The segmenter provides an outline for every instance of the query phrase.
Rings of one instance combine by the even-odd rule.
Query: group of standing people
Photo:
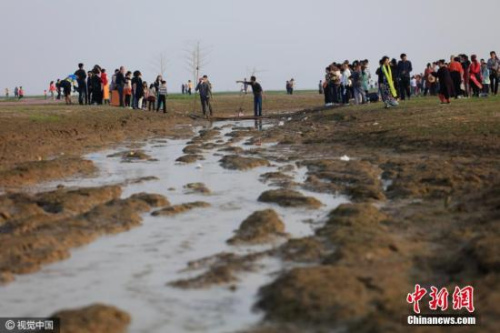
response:
[[[367,96],[369,88],[369,82],[371,78],[371,74],[369,70],[369,60],[363,60],[362,61],[356,60],[351,63],[347,60],[342,63],[334,62],[325,68],[325,80],[320,82],[319,92],[324,94],[325,106],[340,105],[345,105],[350,103],[351,98],[354,98],[355,105],[369,102]]]
[[[78,100],[80,105],[94,105],[111,104],[111,97],[114,96],[113,101],[116,106],[133,109],[146,109],[159,111],[161,108],[165,114],[167,111],[166,99],[167,91],[166,81],[159,75],[154,83],[148,86],[147,82],[143,81],[141,72],[137,70],[133,72],[125,70],[124,65],[115,70],[110,80],[105,70],[96,64],[91,71],[86,72],[84,68],[84,64],[80,63],[77,70],[74,75],[76,79],[78,95]],[[65,91],[65,96],[70,94],[71,90],[70,88]],[[66,82],[71,82],[67,78]]]
[[[477,55],[473,54],[470,58],[465,53],[458,56],[451,56],[449,63],[443,59],[431,64],[427,64],[424,77],[427,86],[425,90],[429,90],[432,95],[437,93],[443,103],[449,103],[450,98],[458,99],[462,98],[486,96],[490,94],[497,95],[500,76],[500,61],[495,51],[491,51],[488,61],[484,59],[479,60]]]
[[[16,86],[14,89],[14,98],[19,99],[19,100],[23,98],[24,98],[24,90],[22,86],[18,87]],[[10,98],[10,92],[9,88],[5,88],[5,98],[8,99]]]
[[[110,100],[109,87],[109,80],[105,69],[100,67],[99,65],[95,65],[91,71],[86,72],[84,68],[84,64],[80,63],[78,66],[78,70],[74,73],[77,82],[79,99],[78,97],[79,105],[96,105],[109,104]]]
[[[189,82],[181,84],[181,91],[183,95],[185,94],[192,95],[193,85],[192,81],[190,80],[187,81]]]
[[[379,66],[376,72],[378,79],[378,93],[376,97],[383,101],[386,108],[399,105],[399,101],[409,99],[415,95],[437,95],[442,104],[450,104],[450,98],[474,97],[485,96],[490,94],[497,95],[500,76],[500,61],[495,52],[491,51],[489,60],[480,59],[474,54],[470,58],[466,55],[451,56],[450,61],[440,60],[432,64],[428,64],[424,74],[412,75],[413,67],[406,54],[400,54],[400,61],[384,56],[379,62]],[[320,81],[319,93],[325,93],[325,106],[338,105],[348,105],[353,98],[356,105],[368,102],[373,99],[369,96],[369,82],[371,77],[368,60],[350,62],[346,60],[342,63],[333,63],[326,68],[325,81]]]

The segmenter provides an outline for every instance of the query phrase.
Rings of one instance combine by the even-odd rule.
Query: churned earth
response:
[[[458,332],[494,332],[500,321],[500,185],[500,98],[461,100],[443,107],[433,98],[422,98],[402,103],[399,108],[384,110],[380,104],[321,109],[321,96],[309,92],[292,96],[268,94],[264,103],[272,119],[248,128],[209,126],[205,120],[193,119],[193,100],[172,99],[170,114],[53,104],[0,105],[0,185],[4,191],[0,198],[0,283],[15,283],[15,275],[35,272],[43,265],[70,257],[70,248],[82,246],[105,234],[122,232],[140,226],[142,214],[147,213],[157,217],[175,215],[210,207],[211,186],[186,180],[184,188],[170,190],[185,191],[186,201],[173,205],[163,194],[143,193],[122,197],[122,184],[88,188],[60,188],[42,192],[31,189],[35,184],[67,177],[93,177],[98,168],[82,154],[127,143],[128,148],[109,158],[121,159],[123,163],[154,163],[155,157],[147,155],[136,142],[145,138],[154,139],[158,147],[178,138],[190,140],[176,159],[188,165],[202,164],[207,152],[217,157],[221,172],[274,168],[261,174],[260,181],[272,187],[254,198],[272,208],[249,212],[232,235],[226,235],[225,240],[231,248],[244,244],[275,244],[245,253],[236,250],[203,257],[185,264],[188,270],[204,268],[203,274],[164,283],[182,290],[213,288],[220,285],[237,289],[240,276],[259,270],[261,258],[277,259],[287,264],[259,289],[253,308],[263,315],[262,320],[243,332],[445,332],[447,327],[407,327],[402,318],[412,313],[412,306],[406,302],[407,294],[413,292],[416,284],[426,287],[447,287],[451,294],[455,287],[471,285],[475,288],[475,309],[480,323],[474,327],[453,327]],[[110,324],[124,332],[134,314],[122,312],[119,304],[89,304],[81,309],[63,309],[57,314],[68,321],[62,332],[80,332],[75,328],[89,316],[101,318],[93,332],[105,332]],[[305,237],[289,237],[285,221],[273,208],[314,210],[329,208],[314,195],[347,196],[351,201],[331,209],[326,219],[320,221],[311,213],[312,234]],[[232,117],[241,105],[250,113],[250,99],[236,95],[218,95],[216,99],[217,115]],[[424,313],[432,313],[425,299],[420,303]],[[193,193],[204,196],[203,201],[189,199]],[[304,173],[301,180],[291,175],[299,170]],[[126,181],[137,182],[155,180],[137,178]],[[205,125],[204,131],[192,131],[198,125]],[[449,308],[446,314],[465,314]]]

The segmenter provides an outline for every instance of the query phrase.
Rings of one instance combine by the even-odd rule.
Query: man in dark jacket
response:
[[[83,67],[84,67],[84,63],[79,63],[78,66],[79,68],[74,74],[76,77],[78,85],[79,103],[80,105],[84,105],[84,100],[86,105],[88,103],[87,98],[87,86],[86,82],[87,74]]]
[[[406,95],[410,100],[411,92],[410,83],[411,81],[412,63],[407,60],[407,54],[401,54],[401,59],[398,64],[399,84],[400,88],[401,100],[405,100]]]
[[[72,85],[68,77],[67,79],[60,81],[59,85],[63,92],[65,98],[65,102],[67,105],[72,104],[71,99],[71,91]]]
[[[55,99],[60,100],[61,98],[61,80],[59,79],[57,79],[56,84],[57,94],[57,98]]]
[[[262,115],[263,90],[260,84],[256,81],[256,77],[252,75],[250,82],[244,81],[237,81],[237,83],[241,83],[246,84],[252,87],[252,89],[254,96],[254,116],[257,117],[261,117]]]
[[[115,86],[116,90],[118,90],[120,102],[120,107],[124,107],[124,95],[125,75],[125,69],[122,65],[119,70],[116,74],[115,82]]]
[[[210,102],[212,95],[212,88],[207,76],[205,74],[202,79],[200,79],[198,84],[195,90],[199,91],[202,108],[203,115],[207,116],[206,115],[207,109],[208,109],[212,117],[213,113],[212,107]]]

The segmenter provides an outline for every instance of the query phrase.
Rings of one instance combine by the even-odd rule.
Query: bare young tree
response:
[[[191,42],[191,45],[185,49],[185,60],[186,68],[190,73],[194,82],[197,82],[200,76],[201,69],[202,71],[208,63],[208,59],[209,49],[201,45],[201,41]]]
[[[155,71],[156,75],[157,74],[163,75],[161,76],[164,77],[167,70],[167,68],[169,61],[166,56],[164,52],[162,52],[157,55],[154,58],[151,62],[151,69]]]
[[[196,86],[197,82],[200,77],[200,73],[205,67],[208,63],[208,59],[209,49],[203,46],[200,41],[190,42],[191,45],[184,50],[185,54],[185,62],[186,68],[190,73],[192,80],[193,85]],[[193,109],[194,111],[196,99],[193,97]],[[196,96],[195,92],[192,96]]]
[[[249,74],[248,76],[255,76],[260,73],[266,72],[268,70],[261,70],[255,67],[251,68],[248,68],[248,66],[246,71],[248,75]]]

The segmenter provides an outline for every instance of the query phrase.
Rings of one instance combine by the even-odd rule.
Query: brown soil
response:
[[[70,256],[69,249],[86,244],[104,234],[111,234],[126,231],[133,227],[140,225],[141,219],[140,214],[165,203],[166,199],[158,195],[142,194],[135,195],[127,199],[120,199],[121,189],[117,186],[71,190],[62,189],[33,195],[20,193],[7,194],[0,196],[0,241],[3,245],[0,249],[0,270],[3,282],[9,282],[12,278],[12,274],[23,274],[35,272],[40,269],[41,265],[64,259]]]
[[[242,222],[239,228],[236,232],[236,235],[227,241],[229,244],[234,245],[241,243],[263,243],[271,240],[276,237],[285,236],[285,225],[275,211],[271,209],[261,211],[257,211],[252,214]]]
[[[145,160],[150,160],[153,158],[141,150],[132,150],[130,151],[120,152],[106,156],[110,158],[116,157],[120,157],[121,158],[123,162],[129,162]]]
[[[110,145],[121,143],[125,140],[142,139],[147,137],[186,136],[190,134],[187,129],[177,126],[188,123],[183,117],[171,116],[148,112],[126,110],[117,108],[68,106],[60,104],[32,104],[23,102],[12,105],[0,104],[0,175],[0,187],[7,186],[9,187],[62,178],[92,171],[91,162],[84,162],[78,161],[82,153],[98,150]]]
[[[127,328],[131,321],[131,316],[127,313],[115,307],[99,304],[95,304],[90,306],[74,310],[66,310],[55,313],[49,317],[54,318],[59,318],[61,325],[60,333],[86,333],[90,332],[123,333],[127,332]]]
[[[417,283],[426,286],[446,287],[452,291],[455,286],[473,285],[477,291],[475,302],[481,325],[474,327],[455,327],[456,332],[491,332],[499,322],[500,308],[496,302],[499,298],[500,277],[498,247],[500,243],[499,215],[500,162],[497,158],[500,120],[494,101],[469,101],[457,104],[448,109],[440,109],[432,99],[410,102],[405,110],[382,111],[374,106],[343,109],[297,115],[283,126],[262,134],[263,140],[276,140],[281,142],[276,151],[283,159],[295,160],[308,168],[308,177],[303,187],[313,191],[344,194],[351,197],[355,204],[343,205],[331,213],[327,222],[312,239],[299,241],[296,252],[291,240],[277,251],[282,258],[300,262],[303,255],[312,266],[285,271],[276,281],[262,289],[258,307],[265,310],[267,318],[261,329],[270,326],[279,331],[284,327],[307,331],[319,332],[337,329],[355,332],[402,332],[408,329],[401,324],[401,318],[412,313],[411,306],[406,303],[406,294],[412,291]],[[446,327],[419,327],[411,330],[417,332],[447,332]],[[339,159],[344,153],[352,158],[347,163]],[[433,313],[424,302],[425,313]]]
[[[191,164],[204,159],[203,155],[190,154],[179,157],[179,158],[176,159],[177,162],[179,162],[187,164]]]
[[[87,176],[96,171],[96,169],[91,161],[84,160],[78,157],[70,157],[68,158],[62,157],[51,160],[31,161],[19,163],[12,168],[3,170],[0,170],[0,187],[11,188],[21,185],[28,185],[35,184],[46,181],[55,180],[70,176]]]
[[[155,211],[150,215],[155,216],[170,216],[180,214],[196,208],[203,208],[210,207],[210,204],[209,204],[205,202],[192,202],[190,203],[186,203],[178,205],[170,206],[164,208],[160,210]]]
[[[252,253],[247,255],[238,255],[231,253],[222,253],[212,256],[189,262],[186,271],[191,271],[205,269],[207,270],[203,273],[191,278],[179,280],[168,283],[168,285],[179,288],[188,289],[199,289],[211,287],[217,285],[227,285],[231,283],[236,283],[238,280],[237,274],[244,272],[253,271],[257,268],[256,261],[261,258],[270,254],[270,251]]]
[[[275,203],[283,207],[303,207],[311,209],[316,209],[322,206],[322,203],[318,200],[312,197],[307,197],[299,192],[291,190],[283,190],[270,190],[262,193],[258,199],[259,201],[269,203]]]
[[[247,157],[243,157],[235,155],[229,155],[223,157],[220,161],[220,163],[223,168],[235,170],[246,170],[264,166],[270,166],[269,161],[259,158]]]
[[[206,195],[211,194],[211,190],[203,183],[191,183],[184,186],[184,189],[186,189],[186,193],[189,194],[197,193]]]

